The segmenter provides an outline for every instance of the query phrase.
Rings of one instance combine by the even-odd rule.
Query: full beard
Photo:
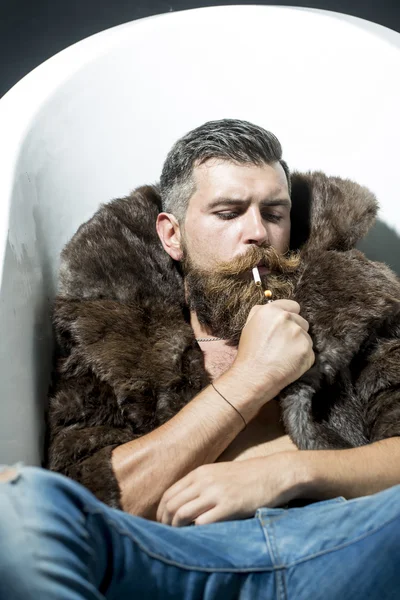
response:
[[[182,268],[185,280],[187,299],[189,309],[196,312],[199,322],[213,335],[227,340],[227,345],[237,347],[241,333],[252,307],[265,303],[264,288],[272,291],[272,300],[285,299],[290,299],[293,294],[296,277],[300,264],[300,257],[298,252],[289,252],[284,255],[279,254],[273,247],[264,248],[253,246],[246,254],[242,255],[231,261],[215,265],[213,270],[205,270],[195,265],[184,247],[184,257],[182,263]],[[255,285],[251,269],[260,263],[269,269],[270,273],[261,276],[262,286]]]

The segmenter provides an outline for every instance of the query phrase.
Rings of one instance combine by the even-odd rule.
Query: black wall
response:
[[[100,31],[132,20],[152,15],[193,8],[218,5],[249,4],[304,6],[340,12],[366,19],[400,31],[400,0],[328,0],[302,1],[290,0],[283,2],[278,0],[268,1],[255,0],[236,2],[234,0],[222,1],[165,0],[0,0],[0,97],[26,74],[50,57],[74,43]]]

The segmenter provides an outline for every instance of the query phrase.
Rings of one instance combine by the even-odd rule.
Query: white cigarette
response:
[[[254,281],[257,286],[261,286],[261,280],[258,268],[257,266],[252,269],[252,270]]]

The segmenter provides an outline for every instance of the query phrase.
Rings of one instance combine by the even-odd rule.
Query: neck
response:
[[[199,323],[197,315],[195,311],[190,311],[190,323],[196,339],[199,338],[203,338],[216,337],[211,331]]]
[[[215,336],[211,330],[200,323],[197,316],[196,311],[190,309],[190,324],[192,328],[196,340],[206,338],[211,338],[218,337],[220,336]],[[219,340],[217,341],[213,341],[213,346],[218,345],[216,346],[224,345],[226,340]],[[186,303],[188,299],[187,294],[186,281],[184,285],[185,291],[185,297]],[[203,344],[203,341],[198,343]],[[207,345],[207,343],[204,344]]]
[[[199,338],[216,337],[213,333],[202,325],[200,323],[198,319],[197,315],[195,311],[191,310],[190,313],[190,324],[194,333],[195,339]],[[186,303],[188,300],[187,293],[186,280],[184,286],[185,293],[185,297]]]

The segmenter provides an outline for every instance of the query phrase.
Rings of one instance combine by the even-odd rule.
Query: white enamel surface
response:
[[[100,203],[129,192],[134,186],[157,181],[166,152],[180,135],[208,120],[227,117],[247,119],[275,132],[283,144],[284,156],[292,169],[323,169],[326,173],[349,177],[369,186],[379,197],[382,219],[400,232],[400,205],[397,192],[400,89],[400,36],[393,31],[361,20],[323,11],[257,6],[236,6],[201,9],[158,16],[116,27],[82,41],[52,58],[23,79],[0,102],[0,263],[2,271],[0,315],[2,336],[0,348],[1,405],[0,424],[0,464],[22,460],[29,464],[40,464],[43,430],[43,410],[51,363],[51,334],[49,311],[55,291],[59,252],[76,228],[93,214]]]

